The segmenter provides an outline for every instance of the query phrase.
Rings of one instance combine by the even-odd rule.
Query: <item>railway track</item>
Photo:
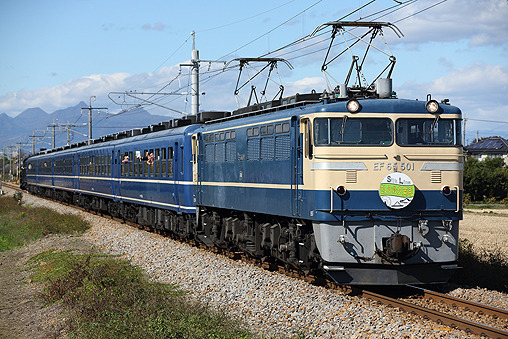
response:
[[[408,313],[420,316],[424,319],[433,321],[439,324],[462,330],[469,334],[473,334],[486,337],[495,338],[508,338],[508,331],[462,318],[427,307],[421,306],[406,300],[401,300],[400,295],[396,297],[388,290],[351,287],[337,285],[321,276],[312,276],[300,274],[295,270],[288,269],[283,266],[268,262],[256,261],[240,252],[226,252],[219,249],[210,248],[200,243],[190,240],[185,240],[189,244],[209,250],[218,254],[222,254],[234,259],[241,259],[272,271],[278,271],[292,277],[301,279],[313,284],[323,285],[329,288],[336,289],[368,299],[376,301],[389,306],[396,307]],[[467,300],[451,296],[419,287],[406,285],[404,288],[406,295],[416,295],[421,298],[431,300],[436,303],[443,303],[453,308],[460,308],[466,311],[488,315],[494,318],[508,320],[508,310],[501,309]],[[112,218],[119,221],[141,229],[153,231],[166,235],[170,235],[173,238],[178,237],[161,231],[155,230],[116,218]],[[18,185],[2,182],[3,186],[19,191],[21,190]],[[84,211],[92,212],[80,207],[69,205]]]
[[[3,188],[3,186],[8,187],[14,189],[18,191],[20,191],[21,190],[19,186],[20,185],[17,185],[5,182],[1,182]]]
[[[403,300],[378,291],[375,292],[369,289],[359,289],[355,292],[360,296],[368,299],[377,301],[388,306],[396,307],[406,312],[423,317],[424,319],[431,320],[439,324],[462,330],[469,334],[473,334],[486,337],[495,338],[508,338],[508,331],[473,321],[465,319],[427,307],[424,307],[408,301]],[[496,319],[508,319],[508,310],[498,308],[459,298],[422,288],[408,285],[404,288],[412,294],[420,296],[422,298],[431,300],[437,303],[443,303],[453,308],[460,308],[465,311],[474,312],[491,316]]]

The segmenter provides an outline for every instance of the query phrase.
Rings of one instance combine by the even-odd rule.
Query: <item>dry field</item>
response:
[[[488,251],[499,250],[504,253],[507,258],[508,256],[508,210],[494,209],[496,210],[481,210],[465,209],[463,220],[460,224],[459,237],[462,239],[467,239],[473,243],[474,248],[479,249],[484,249]]]

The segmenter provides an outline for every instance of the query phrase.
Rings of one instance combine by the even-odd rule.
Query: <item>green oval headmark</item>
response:
[[[402,185],[396,184],[382,183],[380,186],[380,191],[379,189],[380,196],[393,196],[406,198],[410,198],[414,197],[415,191],[414,185]]]

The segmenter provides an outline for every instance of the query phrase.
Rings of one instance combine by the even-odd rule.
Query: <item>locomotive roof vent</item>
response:
[[[152,132],[155,132],[164,130],[167,128],[163,125],[159,124],[155,125],[151,125]]]
[[[164,122],[160,122],[159,125],[162,125],[166,128],[164,129],[168,129],[172,127],[171,121],[162,121]]]

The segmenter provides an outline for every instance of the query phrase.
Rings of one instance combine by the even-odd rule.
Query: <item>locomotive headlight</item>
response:
[[[355,113],[359,111],[361,107],[360,102],[359,104],[358,100],[352,99],[353,100],[349,100],[346,105],[347,109],[350,113]]]
[[[426,105],[426,109],[429,113],[433,114],[437,112],[439,109],[439,103],[435,100],[429,100]]]
[[[443,192],[441,193],[445,196],[449,196],[451,193],[451,188],[448,186],[444,186],[441,191]]]
[[[336,188],[336,191],[339,196],[343,196],[347,193],[347,189],[343,186],[341,185]]]

